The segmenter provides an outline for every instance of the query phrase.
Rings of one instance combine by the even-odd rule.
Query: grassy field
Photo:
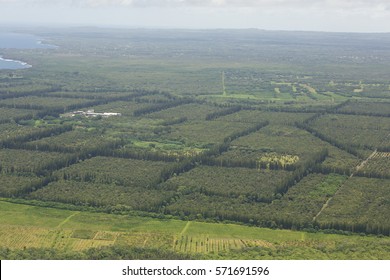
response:
[[[199,254],[208,259],[231,258],[279,259],[287,257],[298,259],[390,259],[390,238],[386,237],[362,236],[355,235],[351,236],[320,233],[314,233],[286,230],[275,230],[231,224],[220,224],[170,219],[159,219],[136,216],[130,216],[65,210],[12,203],[2,200],[0,204],[0,247],[6,247],[12,249],[43,248],[68,252],[85,250],[91,248],[118,245],[124,245],[132,247],[157,248],[192,254]]]

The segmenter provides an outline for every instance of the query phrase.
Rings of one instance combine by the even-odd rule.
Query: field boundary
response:
[[[187,231],[191,223],[191,221],[188,221],[180,233],[181,236],[185,234]]]
[[[65,224],[73,217],[80,213],[81,212],[76,212],[72,214],[66,218],[59,224],[58,224],[56,228],[60,228]]]

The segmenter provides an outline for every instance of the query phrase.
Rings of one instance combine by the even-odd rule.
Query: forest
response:
[[[115,30],[27,28],[21,32],[32,33],[58,48],[49,49],[0,49],[0,53],[33,65],[30,69],[0,70],[0,201],[14,205],[37,207],[43,212],[55,210],[140,217],[185,223],[232,224],[248,229],[254,228],[323,235],[356,236],[376,248],[379,242],[390,242],[390,82],[387,69],[390,65],[390,35],[380,37],[348,34],[326,34],[290,32],[287,37],[278,32],[211,30],[193,32],[186,30]],[[37,246],[37,242],[25,251],[6,233],[10,228],[21,227],[27,232],[28,224],[11,225],[1,212],[0,236],[9,236],[0,245],[0,258],[154,258],[249,258],[261,253],[266,258],[281,258],[274,246],[266,246],[260,235],[242,243],[236,240],[208,239],[206,230],[190,237],[180,231],[166,235],[159,232],[156,244],[172,244],[165,255],[154,246],[143,247],[138,236],[119,238],[115,230],[108,234],[110,242],[95,243],[105,251],[99,255],[93,242],[72,249],[70,245]],[[64,227],[65,239],[105,240],[105,233],[98,228],[84,233],[80,228]],[[291,251],[307,250],[303,255],[309,258],[314,245],[305,242],[302,249],[292,244]],[[320,258],[350,258],[350,254],[340,248],[340,256],[334,251]],[[366,258],[390,258],[389,253],[369,251],[371,255],[358,255]],[[90,116],[77,113],[91,111],[98,113],[120,113],[108,116]],[[151,241],[156,236],[148,230]]]

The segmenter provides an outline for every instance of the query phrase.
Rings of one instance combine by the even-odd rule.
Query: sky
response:
[[[346,32],[390,32],[390,0],[230,0],[0,0],[0,26],[22,25],[53,26],[84,26],[145,28],[179,28],[202,29],[229,28],[255,28],[269,30],[296,30]]]

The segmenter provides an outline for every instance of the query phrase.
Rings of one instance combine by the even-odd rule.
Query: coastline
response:
[[[9,48],[16,49],[54,49],[59,47],[54,45],[47,44],[43,42],[43,39],[39,38],[32,34],[17,33],[9,32],[0,32],[0,50]],[[0,70],[10,70],[27,69],[33,66],[23,61],[13,59],[9,58],[4,58],[0,51]]]
[[[21,65],[21,68],[16,68],[19,69],[23,69],[30,68],[33,66],[27,63],[22,61],[16,60],[5,58],[3,58],[0,54],[0,61],[2,61],[14,63]],[[0,70],[11,69],[15,69],[13,68],[1,68],[0,66]]]

